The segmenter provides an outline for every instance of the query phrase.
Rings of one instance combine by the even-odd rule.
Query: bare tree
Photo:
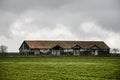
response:
[[[1,45],[0,48],[0,53],[6,53],[7,51],[7,49],[8,47],[4,45]]]
[[[119,49],[115,48],[111,50],[113,51],[112,52],[117,54],[118,52],[119,54]]]

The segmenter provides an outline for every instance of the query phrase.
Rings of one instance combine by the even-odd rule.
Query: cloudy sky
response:
[[[0,0],[0,45],[2,44],[8,46],[8,51],[18,51],[19,48],[23,40],[82,40],[89,41],[91,40],[104,41],[112,48],[120,48],[120,0]]]

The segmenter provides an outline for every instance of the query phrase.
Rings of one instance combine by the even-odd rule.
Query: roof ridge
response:
[[[23,40],[26,41],[49,41],[53,42],[51,41],[55,42],[59,41],[68,42],[105,42],[103,41],[94,41],[90,40],[92,41],[87,40],[89,41],[85,41],[73,40]]]

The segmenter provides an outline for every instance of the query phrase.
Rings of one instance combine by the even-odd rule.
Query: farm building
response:
[[[22,53],[37,54],[42,54],[57,55],[108,55],[109,53],[110,48],[102,41],[44,41],[30,40],[26,40],[24,41],[23,42],[21,46],[20,45],[19,52]]]

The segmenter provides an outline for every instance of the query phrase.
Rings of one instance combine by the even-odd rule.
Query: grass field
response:
[[[86,56],[87,57],[83,56],[41,56],[37,57],[8,57],[0,58],[0,80],[120,80],[120,57],[108,57]]]

